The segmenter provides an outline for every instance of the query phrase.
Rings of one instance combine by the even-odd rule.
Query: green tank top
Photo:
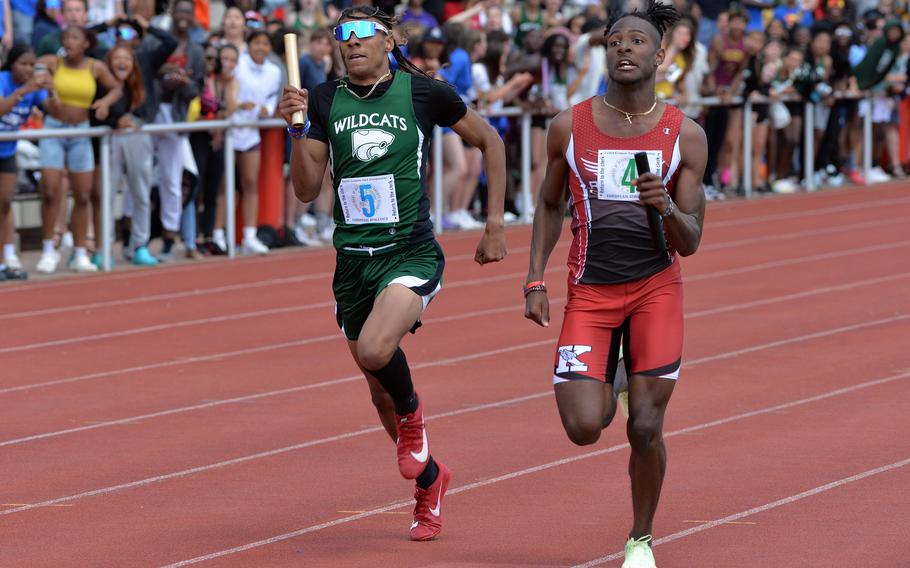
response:
[[[515,42],[516,46],[521,47],[523,43],[524,36],[529,32],[543,29],[543,10],[539,8],[535,19],[530,19],[524,6],[520,11],[520,18],[515,30]]]
[[[429,225],[429,210],[424,177],[426,160],[426,136],[420,129],[411,99],[411,74],[397,71],[388,90],[381,97],[365,100],[358,99],[342,86],[335,93],[329,115],[328,134],[335,196],[334,217],[336,225],[333,241],[336,249],[396,249],[396,245],[422,240],[424,230],[415,231],[416,225]]]

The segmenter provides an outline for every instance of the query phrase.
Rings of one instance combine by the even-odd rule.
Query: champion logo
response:
[[[664,128],[663,131],[665,135],[669,135],[670,133],[670,128]]]

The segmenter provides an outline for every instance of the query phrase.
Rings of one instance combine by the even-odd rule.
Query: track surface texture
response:
[[[333,251],[304,251],[259,258],[0,286],[0,567],[228,566],[233,567],[484,567],[619,566],[631,515],[624,423],[619,417],[595,446],[573,447],[562,430],[552,395],[552,362],[564,304],[568,229],[554,252],[547,275],[554,322],[545,330],[524,319],[520,287],[526,275],[530,228],[508,229],[509,257],[500,264],[479,267],[471,261],[479,233],[443,235],[447,264],[443,291],[425,313],[425,326],[403,341],[426,412],[431,452],[453,470],[443,535],[432,543],[408,542],[413,486],[397,474],[393,444],[379,426],[365,386],[334,323],[331,286]],[[910,269],[909,188],[893,184],[710,205],[701,250],[682,260],[686,309],[684,366],[665,421],[669,467],[655,526],[655,555],[661,568],[907,567],[910,508],[910,414]]]

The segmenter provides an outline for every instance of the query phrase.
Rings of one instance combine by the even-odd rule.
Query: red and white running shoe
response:
[[[429,451],[426,430],[424,422],[422,402],[418,398],[418,407],[414,412],[406,415],[396,415],[397,435],[397,452],[400,474],[407,479],[415,479],[425,470],[429,456]]]
[[[423,489],[418,486],[415,492],[416,505],[414,511],[414,519],[411,525],[409,536],[412,541],[426,541],[431,540],[438,536],[442,529],[443,517],[442,504],[451,479],[451,471],[443,464],[437,461],[436,463],[439,469],[438,476],[435,482],[428,489]]]

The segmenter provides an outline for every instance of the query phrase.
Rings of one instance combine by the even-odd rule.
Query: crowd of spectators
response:
[[[229,0],[224,4],[199,0],[1,0],[0,33],[3,66],[0,75],[0,131],[105,125],[125,133],[112,138],[112,184],[123,200],[118,214],[123,258],[142,266],[173,260],[178,252],[190,259],[225,253],[224,131],[150,134],[135,131],[136,126],[213,119],[252,120],[274,116],[282,85],[287,82],[283,35],[291,31],[299,37],[301,86],[308,88],[345,74],[331,29],[342,9],[365,0]],[[900,107],[908,92],[909,41],[907,0],[745,0],[741,4],[712,0],[668,0],[685,16],[664,37],[665,60],[658,70],[657,97],[671,101],[707,129],[710,159],[704,181],[708,198],[721,199],[743,193],[743,98],[752,98],[751,185],[759,191],[794,192],[813,176],[816,185],[864,184],[905,177],[900,136]],[[534,112],[531,127],[531,189],[536,194],[545,171],[545,131],[551,116],[609,88],[603,33],[610,9],[634,7],[637,0],[463,0],[373,0],[374,5],[401,18],[396,33],[408,57],[424,71],[450,83],[467,103],[486,113],[507,144],[510,166],[507,217],[512,222],[528,210],[515,189],[520,186],[520,120],[496,113],[513,106]],[[93,272],[100,266],[100,157],[97,139],[75,136],[40,140],[37,163],[28,164],[35,148],[28,142],[0,142],[0,280],[25,277],[15,246],[15,224],[9,204],[17,189],[41,192],[42,250],[36,270],[53,273],[70,247],[67,264],[72,271]],[[264,233],[257,222],[261,160],[259,128],[240,127],[229,130],[235,153],[242,253],[267,254],[269,246],[321,244],[331,241],[333,196],[329,177],[315,204],[296,203],[285,174],[283,227]],[[436,221],[446,229],[480,228],[485,199],[482,155],[447,128],[443,134],[444,216]],[[862,171],[862,119],[869,112],[874,126],[873,168],[865,180]],[[803,157],[806,110],[813,114],[815,156]]]

